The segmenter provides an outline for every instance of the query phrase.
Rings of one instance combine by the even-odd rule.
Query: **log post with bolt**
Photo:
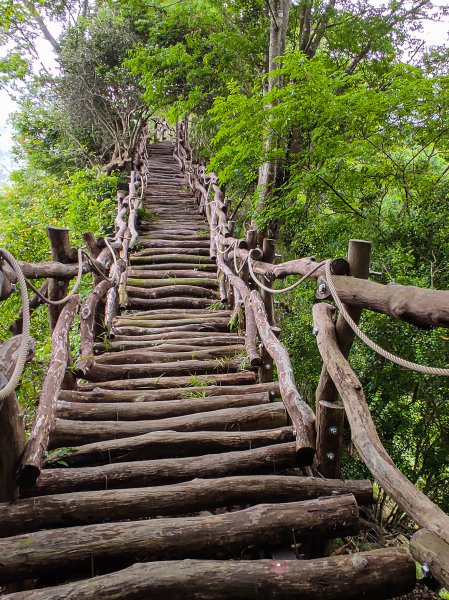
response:
[[[338,394],[334,384],[325,367],[323,366],[316,394],[317,440],[316,469],[326,478],[335,478],[340,476],[341,454],[343,442],[344,408],[338,400]],[[355,277],[363,279],[368,279],[372,242],[362,240],[349,240],[348,252],[349,275]],[[340,349],[346,358],[348,357],[355,335],[341,314],[337,318],[336,328],[337,336]],[[362,308],[346,305],[346,309],[357,324],[360,319]],[[321,299],[327,297],[326,282],[320,279],[318,283],[318,290],[317,297]]]
[[[273,360],[263,345],[261,351],[262,364],[259,368],[259,380],[261,383],[265,383],[273,381]],[[265,290],[261,289],[260,292],[265,308],[269,324],[274,327],[275,323],[274,304],[274,299],[273,294]],[[274,240],[265,238],[262,245],[263,255],[263,262],[272,264],[274,262],[275,254],[275,247]],[[264,282],[266,287],[272,287],[272,284],[268,282]]]

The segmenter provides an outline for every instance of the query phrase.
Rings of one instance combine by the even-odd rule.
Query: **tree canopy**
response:
[[[13,118],[18,169],[0,198],[0,207],[6,223],[0,232],[2,243],[12,242],[19,218],[24,236],[14,238],[20,257],[28,257],[33,236],[33,260],[45,256],[45,241],[32,228],[53,219],[80,232],[82,226],[104,232],[112,204],[105,198],[120,178],[116,170],[130,168],[137,138],[147,117],[159,114],[170,121],[189,120],[195,157],[217,173],[237,209],[238,230],[242,231],[253,222],[277,239],[283,258],[315,255],[321,258],[344,256],[349,238],[372,239],[374,247],[372,268],[378,280],[445,289],[449,286],[448,204],[449,182],[449,47],[423,43],[420,33],[424,19],[437,19],[449,13],[449,8],[436,9],[429,0],[387,0],[381,4],[357,0],[170,0],[65,1],[24,0],[0,3],[2,57],[0,61],[1,81],[19,98],[20,108]],[[420,377],[401,371],[358,344],[352,359],[366,387],[374,418],[389,451],[404,472],[445,509],[449,509],[447,448],[449,443],[448,385],[442,380]],[[313,290],[301,288],[280,299],[277,309],[303,392],[312,403],[321,363],[309,335]],[[444,330],[422,331],[368,313],[361,323],[368,333],[411,360],[441,365],[448,359],[448,336]],[[39,39],[44,38],[52,49],[56,66],[49,70],[39,56]],[[74,216],[83,211],[88,217],[80,224]]]

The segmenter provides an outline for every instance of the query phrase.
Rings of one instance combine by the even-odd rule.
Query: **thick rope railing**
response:
[[[330,265],[332,261],[325,261],[325,274],[329,290],[340,312],[357,337],[362,341],[372,350],[384,358],[394,363],[407,369],[427,375],[445,376],[449,376],[449,368],[445,368],[433,367],[420,364],[404,359],[386,350],[373,341],[361,330],[348,313],[339,297],[332,279],[332,275]]]
[[[8,383],[0,391],[0,408],[2,403],[10,394],[14,392],[18,385],[24,370],[28,355],[30,343],[30,312],[26,281],[22,271],[18,263],[11,253],[5,249],[0,249],[0,256],[7,261],[16,274],[20,289],[23,315],[23,326],[22,337],[19,349],[18,358],[11,377]]]

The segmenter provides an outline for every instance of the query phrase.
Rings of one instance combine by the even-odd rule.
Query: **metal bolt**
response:
[[[14,283],[12,283],[11,286],[11,293],[13,293],[17,291],[17,285]]]
[[[430,569],[427,563],[423,563],[421,566],[421,569],[424,576],[426,577],[430,576]]]
[[[317,336],[319,331],[318,328],[314,327],[312,329],[312,334],[315,336]]]
[[[281,563],[277,562],[276,565],[278,567],[282,566],[281,565]]]
[[[325,293],[327,291],[326,284],[322,283],[318,286],[318,291],[321,293]]]
[[[329,427],[329,433],[333,435],[336,435],[338,432],[338,428],[336,426],[333,426]]]
[[[334,452],[330,452],[326,454],[327,459],[330,460],[334,460],[335,458],[335,454]]]

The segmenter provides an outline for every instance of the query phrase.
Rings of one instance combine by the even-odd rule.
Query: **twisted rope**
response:
[[[41,301],[51,306],[59,306],[67,303],[70,298],[77,292],[82,279],[83,271],[82,256],[83,252],[80,247],[78,250],[78,272],[76,280],[74,285],[72,289],[69,294],[62,299],[55,301],[49,299],[42,295],[40,291],[27,279],[25,277],[25,281],[28,288],[32,290]]]
[[[357,336],[372,350],[378,354],[394,363],[407,369],[427,375],[449,376],[449,368],[444,368],[432,367],[412,362],[402,358],[386,350],[374,342],[361,330],[348,313],[339,297],[332,279],[332,275],[330,265],[332,261],[325,261],[325,274],[328,286],[334,300],[340,312],[348,324]]]
[[[255,283],[261,288],[269,293],[274,294],[281,294],[290,291],[294,289],[300,285],[307,279],[316,271],[321,267],[326,264],[325,261],[318,264],[309,271],[299,280],[293,284],[285,288],[280,289],[276,289],[270,288],[266,286],[261,282],[257,278],[254,272],[252,264],[253,260],[249,254],[248,256],[248,261],[249,271],[252,278]]]
[[[29,300],[27,292],[26,280],[18,263],[9,251],[5,249],[0,249],[0,254],[10,265],[16,274],[20,288],[23,316],[23,329],[21,342],[20,344],[18,357],[11,377],[8,383],[0,391],[0,408],[3,400],[13,393],[17,386],[23,373],[28,355],[30,343],[30,317]]]

